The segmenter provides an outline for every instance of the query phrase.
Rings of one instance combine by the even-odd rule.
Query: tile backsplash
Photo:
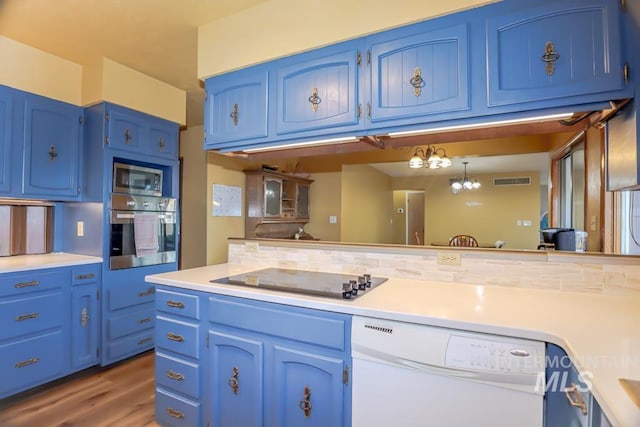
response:
[[[259,240],[257,250],[240,239],[229,240],[228,262],[236,264],[255,264],[267,267],[293,268],[340,273],[356,274],[369,273],[377,276],[462,283],[477,285],[492,285],[586,293],[614,295],[640,295],[640,261],[637,257],[545,252],[525,252],[494,250],[456,250],[421,247],[376,246],[322,243],[284,242],[273,240]],[[446,251],[459,253],[461,262],[459,266],[437,264],[437,253]]]

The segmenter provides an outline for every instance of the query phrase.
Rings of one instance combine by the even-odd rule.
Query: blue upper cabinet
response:
[[[288,134],[330,129],[332,133],[356,130],[363,128],[361,108],[359,101],[359,65],[361,57],[357,42],[344,43],[288,58],[277,63],[276,112],[276,134],[282,136]]]
[[[255,67],[250,69],[217,77],[207,79],[205,86],[206,93],[205,108],[205,147],[212,147],[219,148],[233,145],[239,141],[252,141],[268,137],[268,81],[269,73],[262,67]]]
[[[77,198],[79,194],[79,164],[82,135],[83,109],[77,106],[27,93],[24,106],[24,138],[23,183],[22,194],[28,197],[32,196],[63,200]]]
[[[13,99],[13,92],[8,88],[0,86],[0,194],[8,194],[11,190],[11,170],[12,163],[11,159],[12,145]]]
[[[461,110],[470,109],[469,88],[468,40],[468,24],[460,24],[434,30],[429,21],[398,30],[391,31],[376,35],[369,38],[371,58],[371,94],[370,121],[374,124],[394,120],[394,126],[405,118],[415,123],[415,118]]]
[[[548,100],[558,100],[555,105],[572,105],[580,103],[607,100],[607,96],[597,94],[619,90],[625,87],[620,35],[620,0],[581,0],[548,3],[542,6],[494,16],[487,20],[488,106],[497,106]],[[531,104],[525,105],[513,109],[531,109]],[[570,97],[583,96],[577,99]]]
[[[148,129],[147,136],[148,150],[149,154],[175,159],[178,159],[178,128],[176,124],[161,119],[151,118],[148,121]]]

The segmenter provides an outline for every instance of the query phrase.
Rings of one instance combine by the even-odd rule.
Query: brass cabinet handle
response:
[[[174,380],[179,381],[183,381],[185,378],[183,374],[177,373],[173,371],[169,370],[167,371],[166,372],[166,376],[171,379]]]
[[[185,417],[184,413],[180,411],[174,409],[170,407],[167,407],[166,412],[169,416],[179,419],[184,419]]]
[[[16,316],[15,321],[22,321],[30,319],[34,319],[38,317],[39,317],[39,312],[36,312],[32,313]]]
[[[58,154],[54,145],[51,145],[49,149],[48,155],[49,155],[51,161],[53,161],[57,158]]]
[[[560,57],[559,53],[555,51],[555,47],[552,41],[547,41],[545,45],[544,52],[541,59],[545,64],[545,71],[548,76],[554,75],[555,70],[555,63]]]
[[[152,338],[150,337],[146,337],[148,338],[144,338],[138,341],[138,345],[142,345],[152,341]]]
[[[152,320],[151,317],[145,317],[147,318],[139,319],[137,322],[140,324],[142,324],[150,322]]]
[[[128,128],[126,129],[125,130],[125,142],[127,145],[129,144],[131,139],[132,139],[132,136]]]
[[[170,340],[178,342],[184,342],[185,340],[183,336],[175,334],[171,332],[167,333],[167,338]]]
[[[166,303],[168,307],[183,309],[185,308],[185,305],[181,302],[169,300]]]
[[[418,98],[421,94],[422,88],[424,87],[425,83],[421,76],[421,71],[420,67],[415,67],[413,76],[409,81],[409,83],[413,86],[414,90],[414,95]]]
[[[38,363],[40,360],[39,358],[35,357],[22,361],[18,362],[15,364],[15,368],[21,368],[30,365]]]
[[[154,293],[154,289],[153,287],[149,287],[147,290],[139,293],[138,294],[139,297],[143,297],[151,295]]]
[[[232,112],[231,111],[230,116],[233,120],[234,126],[237,126],[238,124],[239,114],[238,109],[238,105],[239,104],[235,103]]]
[[[317,113],[318,107],[318,106],[322,101],[320,97],[318,95],[318,88],[313,87],[315,88],[312,89],[312,93],[308,100],[312,105],[312,110]]]
[[[14,287],[19,289],[20,288],[37,286],[41,283],[39,281],[33,280],[35,281],[16,283],[14,286]]]
[[[77,275],[76,278],[78,280],[83,280],[95,278],[95,274],[91,273],[87,274],[85,274]]]
[[[159,139],[159,145],[160,151],[163,151],[165,149],[166,145],[163,138],[161,136]]]
[[[583,415],[587,415],[588,409],[587,411],[587,406],[575,383],[571,383],[571,386],[565,389],[565,394],[571,406],[575,407],[580,408]]]
[[[312,406],[310,400],[310,388],[311,387],[307,386],[304,389],[304,397],[299,403],[299,407],[304,413],[305,417],[309,417],[311,413]]]
[[[85,328],[90,318],[88,314],[88,311],[86,307],[81,310],[81,326]]]
[[[239,369],[235,366],[234,365],[232,372],[232,376],[229,378],[227,382],[229,386],[232,390],[235,395],[238,395],[239,387],[238,374],[239,376]]]

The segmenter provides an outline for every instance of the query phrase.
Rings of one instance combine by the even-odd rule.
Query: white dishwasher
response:
[[[353,386],[352,427],[542,427],[543,413],[545,346],[543,342],[357,316],[353,316],[352,328]]]

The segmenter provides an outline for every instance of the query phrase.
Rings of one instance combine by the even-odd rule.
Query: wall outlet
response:
[[[246,242],[245,243],[245,251],[248,253],[257,253],[259,249],[259,245],[258,242],[248,241]]]
[[[82,221],[77,221],[77,229],[76,231],[77,237],[84,237],[84,222]]]
[[[337,224],[337,216],[332,215],[330,216],[329,217],[329,223],[332,224]]]
[[[461,257],[459,253],[453,252],[437,252],[437,264],[440,265],[461,266]]]

